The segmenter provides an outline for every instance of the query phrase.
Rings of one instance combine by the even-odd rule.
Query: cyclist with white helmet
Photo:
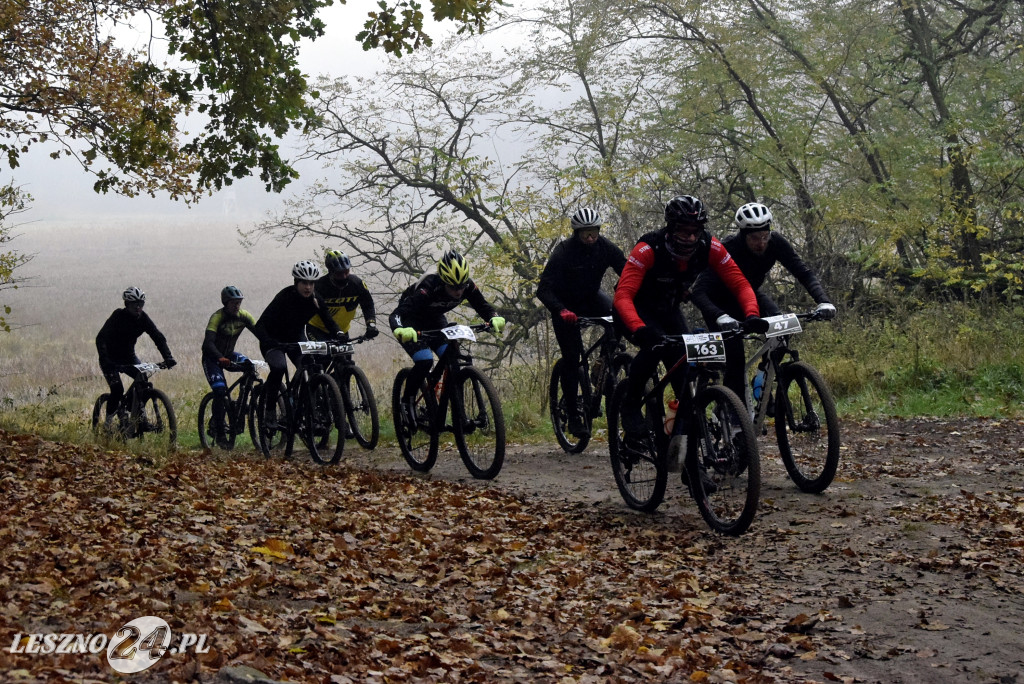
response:
[[[315,290],[326,302],[329,315],[333,317],[339,329],[348,334],[357,306],[361,309],[365,323],[365,339],[372,339],[379,334],[376,325],[374,301],[368,289],[361,279],[351,273],[351,261],[348,256],[338,250],[328,250],[325,255],[325,263],[328,273],[317,280]],[[318,314],[309,321],[308,332],[311,338],[319,340],[330,336],[322,317]]]
[[[205,331],[202,346],[202,364],[204,372],[213,393],[212,414],[215,442],[222,447],[226,444],[224,418],[227,405],[228,387],[224,371],[232,365],[244,363],[248,358],[234,349],[238,338],[243,331],[247,329],[255,335],[256,320],[251,313],[241,308],[243,294],[237,286],[229,285],[221,290],[222,308],[212,313]]]
[[[107,410],[107,415],[113,416],[118,410],[125,392],[120,376],[122,372],[134,380],[140,378],[140,372],[133,365],[141,363],[135,351],[136,340],[144,333],[148,334],[161,354],[167,369],[177,364],[167,344],[166,338],[143,310],[147,297],[140,288],[132,286],[126,289],[122,295],[124,307],[114,311],[101,328],[95,340],[102,372],[110,388]]]
[[[465,301],[493,328],[496,333],[501,333],[505,325],[505,319],[497,314],[493,306],[487,302],[480,289],[470,277],[468,262],[458,251],[450,250],[444,254],[438,264],[437,273],[428,274],[406,289],[401,296],[397,307],[389,317],[390,326],[396,338],[414,361],[413,369],[405,386],[408,394],[401,398],[406,405],[412,398],[411,393],[420,386],[432,367],[434,354],[441,355],[446,346],[443,340],[432,341],[433,349],[427,342],[419,340],[418,331],[444,328],[449,324],[445,315]]]
[[[701,199],[683,194],[670,200],[665,207],[665,227],[641,236],[630,254],[615,291],[613,316],[626,335],[639,349],[629,370],[622,414],[623,428],[631,436],[641,436],[646,428],[641,412],[640,402],[645,384],[661,360],[670,368],[679,358],[680,350],[677,346],[661,346],[665,335],[688,334],[689,328],[680,306],[690,295],[691,288],[701,271],[710,270],[717,274],[740,303],[745,326],[752,330],[765,330],[768,324],[760,319],[755,295],[727,250],[706,228],[708,214]],[[676,389],[676,396],[684,396],[680,387]]]
[[[788,240],[777,231],[772,230],[773,216],[769,208],[762,203],[743,204],[734,216],[739,231],[721,240],[755,293],[760,311],[765,316],[777,315],[782,312],[769,295],[760,289],[771,269],[778,263],[788,270],[804,287],[818,305],[817,310],[823,319],[832,319],[836,312],[814,271],[801,259]],[[702,275],[695,284],[692,299],[711,330],[724,330],[738,325],[737,318],[741,315],[739,305],[732,293],[722,286],[721,280],[714,274],[709,272]],[[727,361],[724,383],[742,399],[745,395],[745,358],[742,337],[733,337],[726,341],[726,355]]]
[[[578,437],[590,436],[587,423],[577,402],[578,372],[582,350],[582,342],[577,321],[579,316],[592,317],[609,316],[612,311],[612,301],[610,296],[601,291],[601,283],[604,275],[610,267],[617,275],[622,273],[626,260],[622,250],[601,234],[601,217],[595,209],[581,208],[572,215],[570,222],[574,236],[562,240],[553,250],[542,272],[536,296],[552,314],[552,327],[563,358],[561,381],[566,404],[569,431]]]
[[[266,391],[265,405],[271,413],[275,409],[282,379],[287,369],[286,354],[281,345],[306,341],[306,323],[315,316],[327,311],[326,303],[315,291],[315,284],[322,274],[321,270],[313,261],[303,260],[295,264],[292,270],[293,284],[279,291],[257,321],[254,331],[260,342],[261,351],[270,369],[265,385]],[[332,316],[324,316],[324,323],[331,336],[342,340],[347,336],[339,329]],[[294,365],[298,366],[301,360],[299,351],[292,351],[291,356]],[[272,414],[268,414],[267,420],[272,423],[275,419]]]

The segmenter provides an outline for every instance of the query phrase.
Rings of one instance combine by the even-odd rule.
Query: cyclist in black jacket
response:
[[[256,324],[254,332],[260,341],[260,348],[270,368],[265,386],[266,390],[265,405],[268,411],[267,418],[268,424],[273,423],[275,419],[274,413],[282,380],[287,368],[286,354],[280,345],[306,341],[306,323],[314,316],[328,311],[325,302],[315,291],[316,280],[322,275],[320,268],[312,261],[304,260],[295,264],[292,270],[294,284],[281,290],[263,312]],[[331,335],[338,339],[347,338],[331,316],[325,316],[324,322]],[[301,362],[301,356],[297,351],[289,352],[294,365],[298,366]]]
[[[129,287],[123,293],[124,308],[115,310],[104,323],[95,340],[101,369],[110,389],[106,415],[112,416],[119,410],[125,389],[119,374],[123,372],[134,380],[139,378],[142,374],[133,366],[141,362],[135,352],[136,341],[144,333],[148,334],[161,354],[167,369],[177,365],[167,344],[166,339],[143,309],[146,299],[145,293],[137,287]]]
[[[469,276],[469,268],[466,259],[453,249],[444,254],[438,265],[438,274],[428,274],[403,292],[398,305],[389,318],[390,326],[396,338],[415,363],[406,384],[406,396],[402,397],[403,404],[409,404],[416,388],[420,387],[433,365],[433,351],[441,357],[447,345],[443,340],[437,340],[431,345],[418,339],[418,331],[444,328],[449,324],[446,318],[447,313],[465,301],[499,334],[504,329],[505,321],[486,300],[480,290]]]
[[[835,317],[836,310],[814,272],[799,256],[789,242],[776,231],[772,231],[773,214],[764,204],[748,203],[738,209],[734,217],[740,231],[721,240],[754,291],[761,316],[773,316],[782,312],[768,294],[760,290],[770,270],[778,263],[787,269],[806,289],[818,304],[817,311],[826,320]],[[718,331],[736,327],[742,314],[739,304],[731,292],[712,271],[705,271],[696,282],[692,295],[692,301],[701,312],[710,330]],[[725,342],[726,360],[725,384],[741,398],[745,397],[745,355],[742,337],[736,335]]]
[[[338,250],[329,250],[325,256],[325,263],[328,273],[317,281],[315,290],[326,302],[329,315],[333,317],[339,328],[347,334],[358,306],[362,311],[365,323],[364,337],[371,340],[379,334],[376,325],[374,301],[368,289],[361,279],[351,273],[351,261],[348,256]],[[308,332],[311,338],[319,340],[329,337],[326,324],[318,313],[309,322]]]
[[[589,433],[581,409],[577,404],[578,372],[582,350],[582,342],[577,322],[578,316],[595,317],[612,315],[612,298],[599,289],[604,275],[608,268],[620,275],[627,260],[620,248],[600,234],[601,222],[599,214],[591,208],[581,208],[570,218],[573,236],[562,241],[555,247],[541,275],[536,297],[551,311],[553,330],[562,355],[561,380],[569,423],[569,431],[578,437],[587,437]]]
[[[222,448],[227,444],[225,433],[225,414],[228,396],[228,386],[224,371],[233,364],[241,364],[247,361],[247,357],[234,350],[238,337],[246,328],[255,335],[256,320],[251,313],[240,308],[244,296],[238,287],[229,285],[223,288],[221,292],[222,307],[212,314],[205,329],[202,347],[202,366],[214,397],[212,404],[212,416],[215,442]]]

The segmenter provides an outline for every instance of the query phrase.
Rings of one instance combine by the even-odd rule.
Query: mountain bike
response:
[[[340,390],[332,377],[323,371],[331,356],[342,352],[344,344],[333,342],[303,342],[281,345],[282,349],[300,352],[301,358],[296,373],[290,377],[286,366],[283,391],[279,392],[276,410],[268,411],[266,404],[267,388],[265,382],[258,396],[252,416],[255,420],[256,445],[269,458],[276,449],[283,449],[285,457],[291,456],[296,435],[307,449],[313,461],[322,465],[333,465],[343,456],[346,431],[344,408]]]
[[[828,384],[818,371],[805,361],[801,361],[797,350],[792,347],[792,337],[803,330],[801,321],[822,320],[814,311],[800,314],[787,314],[765,318],[769,323],[769,331],[764,335],[748,336],[765,342],[746,363],[746,377],[750,378],[756,365],[755,379],[764,381],[760,394],[755,397],[750,385],[746,387],[747,400],[756,434],[767,435],[766,417],[774,417],[776,438],[781,458],[790,477],[800,490],[809,493],[821,493],[831,484],[837,471],[840,455],[840,433],[835,401]]]
[[[327,373],[333,377],[341,392],[348,429],[346,437],[354,437],[361,447],[368,450],[374,449],[379,441],[380,426],[376,400],[369,382],[364,372],[354,362],[354,345],[367,340],[361,336],[337,347],[327,368]]]
[[[760,462],[753,425],[740,397],[720,383],[719,376],[725,360],[724,339],[739,331],[667,336],[664,346],[686,352],[660,379],[655,375],[647,384],[640,404],[648,430],[643,436],[627,436],[620,423],[628,384],[623,382],[617,387],[608,411],[610,459],[616,484],[625,502],[634,509],[652,513],[663,501],[669,470],[680,470],[703,518],[713,530],[737,536],[748,529],[756,512],[760,493]],[[664,390],[674,379],[682,394],[671,432],[665,430]]]
[[[603,331],[589,347],[584,343],[578,372],[577,405],[582,412],[588,432],[592,431],[594,419],[602,415],[602,398],[606,408],[612,397],[616,385],[623,379],[633,357],[625,351],[625,344],[615,333],[611,316],[601,317],[579,317],[578,322],[580,328],[601,327]],[[557,441],[563,450],[569,453],[581,453],[588,445],[591,436],[577,437],[568,431],[569,416],[561,380],[562,365],[566,362],[560,357],[552,368],[549,386],[549,407],[551,420]]]
[[[473,477],[480,479],[494,479],[503,466],[506,442],[504,417],[498,395],[489,378],[472,365],[472,356],[459,342],[476,340],[475,332],[491,328],[487,323],[472,326],[454,325],[438,330],[423,331],[418,333],[421,338],[445,338],[447,343],[422,386],[417,388],[411,405],[402,402],[411,368],[400,369],[393,384],[392,405],[396,434],[402,454],[412,469],[425,473],[433,467],[437,459],[440,433],[453,432],[457,447],[464,464]],[[450,413],[451,423],[446,422]]]
[[[103,393],[95,400],[92,416],[92,429],[98,433],[103,429],[109,435],[122,439],[138,439],[142,442],[148,434],[157,435],[157,441],[168,441],[172,449],[176,444],[176,417],[171,402],[165,393],[153,386],[149,379],[157,372],[166,368],[166,364],[162,363],[142,363],[123,367],[136,369],[138,375],[125,393],[118,410],[112,415],[104,415],[110,393]]]
[[[250,414],[254,399],[262,389],[263,381],[259,374],[259,369],[265,368],[267,364],[261,360],[247,359],[240,363],[233,363],[224,370],[232,372],[241,372],[240,376],[228,389],[224,416],[223,443],[217,445],[213,414],[214,392],[208,392],[201,400],[198,413],[198,427],[201,446],[205,448],[219,447],[228,450],[233,449],[238,436],[245,432],[246,424],[248,419],[250,437],[255,436],[255,431]],[[253,445],[258,445],[254,437]]]

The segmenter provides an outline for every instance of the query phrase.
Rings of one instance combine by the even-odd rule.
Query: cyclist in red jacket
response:
[[[724,246],[706,230],[707,212],[700,199],[685,194],[669,201],[665,209],[665,227],[642,236],[631,252],[616,289],[613,303],[615,320],[629,340],[639,348],[627,376],[627,388],[622,413],[623,427],[628,435],[641,437],[647,429],[641,413],[640,402],[645,384],[660,361],[672,366],[680,357],[679,347],[663,347],[664,336],[690,332],[679,304],[688,299],[694,279],[704,270],[710,268],[718,275],[740,303],[745,317],[744,326],[751,330],[765,330],[768,324],[760,318],[756,296]],[[681,387],[675,387],[677,396],[682,396]]]

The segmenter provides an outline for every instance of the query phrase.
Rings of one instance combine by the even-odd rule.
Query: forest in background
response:
[[[502,361],[514,386],[542,387],[552,355],[545,314],[534,297],[538,275],[554,244],[568,233],[567,216],[583,204],[600,209],[608,235],[627,250],[639,234],[661,225],[662,206],[673,194],[696,193],[712,208],[712,232],[724,237],[736,206],[753,199],[770,205],[781,230],[818,272],[841,313],[816,352],[843,396],[886,396],[897,388],[946,386],[971,392],[983,365],[997,365],[998,411],[1012,407],[1019,393],[1020,356],[1009,342],[1016,336],[1021,287],[1024,76],[1017,67],[1024,42],[1024,20],[1012,2],[766,2],[750,0],[707,2],[643,2],[624,7],[602,0],[569,0],[495,9],[481,35],[456,36],[434,50],[424,43],[373,79],[325,78],[307,88],[304,158],[321,161],[324,171],[307,192],[282,197],[281,209],[247,234],[259,251],[265,236],[348,250],[375,292],[396,292],[435,263],[440,250],[453,245],[469,254],[475,278],[514,325],[489,356]],[[6,221],[0,244],[9,249],[10,219],[24,209],[25,197],[11,185],[0,197]],[[770,287],[784,307],[798,308],[805,299],[781,272]],[[21,266],[24,253],[5,252],[0,272]]]
[[[470,254],[476,279],[488,286],[504,313],[522,315],[524,325],[507,340],[513,350],[546,315],[533,297],[539,272],[554,244],[568,232],[567,217],[581,204],[599,209],[611,238],[627,249],[640,234],[662,225],[663,204],[675,194],[696,194],[710,206],[713,233],[725,235],[738,205],[757,200],[770,206],[780,229],[816,269],[839,307],[884,315],[928,301],[973,301],[977,296],[1004,306],[1020,301],[1024,186],[1024,75],[1018,67],[1024,45],[1024,17],[1013,2],[777,2],[738,0],[615,3],[604,0],[561,0],[513,10],[481,36],[456,37],[438,51],[420,51],[372,79],[323,79],[317,83],[317,124],[306,133],[306,156],[323,162],[322,179],[307,192],[289,199],[259,230],[284,240],[306,233],[342,240],[365,271],[378,271],[385,288],[391,278],[431,270],[440,248],[450,244]]]

